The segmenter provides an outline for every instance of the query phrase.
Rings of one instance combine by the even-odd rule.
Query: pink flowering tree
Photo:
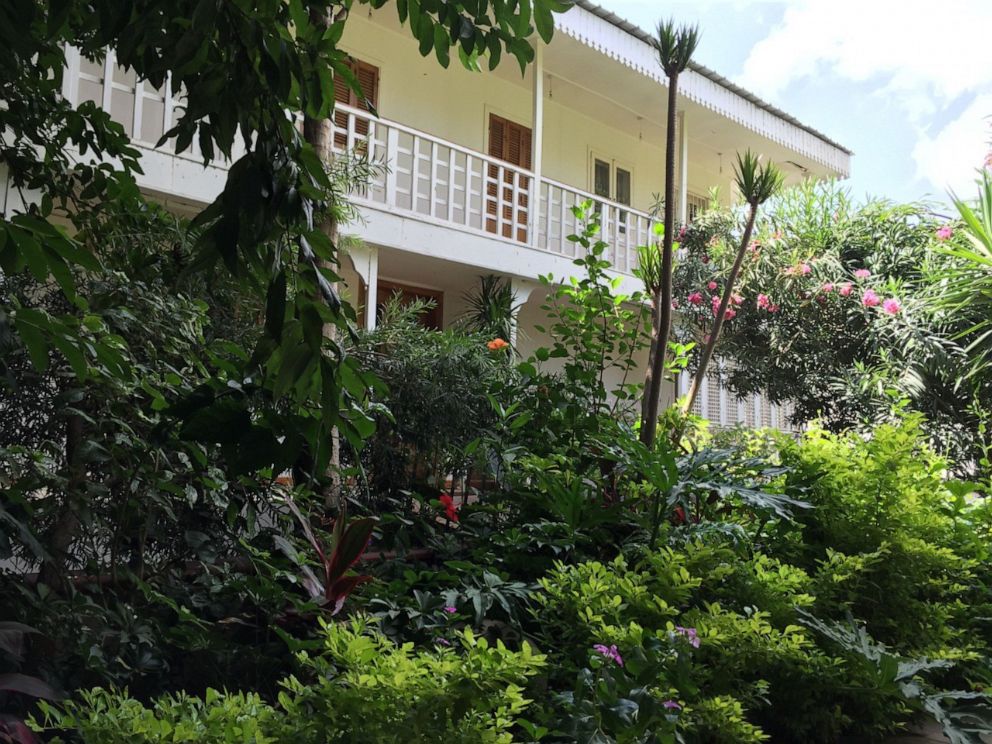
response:
[[[876,200],[857,206],[838,185],[809,183],[786,191],[771,202],[756,226],[734,284],[730,286],[741,236],[740,215],[724,210],[707,211],[686,229],[681,243],[687,254],[677,268],[675,298],[680,304],[679,341],[712,342],[724,383],[742,397],[760,393],[775,403],[791,402],[798,423],[818,418],[831,430],[857,427],[893,417],[899,405],[925,413],[928,430],[937,446],[954,455],[974,454],[982,408],[992,408],[992,391],[963,379],[964,344],[954,336],[965,329],[963,315],[936,311],[929,298],[939,290],[939,269],[948,265],[947,248],[963,241],[961,230],[933,216],[925,204],[896,205]],[[720,336],[712,339],[713,319],[724,296],[729,296]],[[689,362],[699,372],[701,358]]]
[[[684,410],[690,410],[704,378],[725,321],[733,319],[743,298],[734,291],[754,232],[759,207],[766,202],[780,189],[783,179],[781,172],[771,163],[761,165],[757,157],[748,150],[743,156],[738,155],[735,171],[735,179],[739,190],[747,206],[747,217],[735,256],[724,282],[724,287],[721,296],[713,295],[710,303],[714,318],[709,331],[704,338],[695,375],[684,404]],[[711,279],[707,284],[708,290],[715,291],[715,281]]]

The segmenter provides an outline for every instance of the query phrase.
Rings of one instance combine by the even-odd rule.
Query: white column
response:
[[[360,244],[348,247],[348,255],[355,269],[365,286],[364,320],[363,325],[366,330],[371,331],[376,328],[376,305],[378,286],[378,247],[365,244]]]
[[[533,73],[532,160],[533,181],[530,185],[530,193],[528,201],[529,244],[533,247],[538,247],[538,237],[540,222],[543,143],[544,64],[543,60],[544,50],[543,42],[538,41],[535,45],[535,57],[531,66]]]
[[[519,313],[522,307],[527,301],[532,293],[540,284],[532,280],[515,277],[511,277],[510,282],[511,290],[513,297],[513,310],[511,326],[511,338],[507,339],[510,344],[512,349],[516,350],[518,338],[518,319]]]
[[[369,252],[369,258],[367,272],[365,279],[366,289],[365,316],[365,326],[366,330],[371,331],[375,329],[377,320],[376,313],[378,290],[378,248],[372,247]]]
[[[678,195],[678,208],[679,222],[683,225],[687,224],[688,210],[688,177],[688,143],[686,128],[686,118],[685,111],[678,113],[679,151],[679,172]]]

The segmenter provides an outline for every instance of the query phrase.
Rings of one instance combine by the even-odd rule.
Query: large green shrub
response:
[[[811,574],[815,614],[842,619],[847,612],[866,622],[870,633],[879,640],[907,653],[962,657],[987,652],[990,639],[987,628],[982,632],[972,619],[984,616],[991,605],[989,547],[975,532],[970,520],[982,510],[982,501],[964,497],[970,486],[946,480],[946,464],[925,445],[918,419],[912,417],[902,424],[878,426],[869,439],[855,434],[831,435],[816,429],[797,441],[783,439],[778,443],[783,464],[788,468],[787,487],[801,490],[814,507],[798,516],[795,530],[785,524],[770,550]]]
[[[325,624],[320,653],[300,655],[304,674],[284,680],[276,705],[270,705],[252,693],[222,693],[210,689],[202,700],[181,693],[165,696],[147,706],[123,694],[97,689],[62,707],[43,706],[42,730],[72,730],[83,744],[151,744],[181,742],[216,744],[234,742],[316,744],[379,744],[425,742],[468,744],[510,744],[510,731],[530,703],[524,694],[524,684],[544,667],[544,659],[525,643],[516,652],[499,643],[492,645],[465,629],[450,647],[416,651],[410,644],[397,646],[373,629],[366,621],[358,617],[347,624]]]

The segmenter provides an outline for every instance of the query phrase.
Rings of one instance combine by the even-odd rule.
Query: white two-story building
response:
[[[540,274],[566,278],[574,273],[574,246],[566,238],[577,230],[571,207],[588,199],[597,202],[610,260],[629,291],[640,287],[634,275],[638,247],[652,238],[650,209],[664,189],[667,89],[651,35],[587,0],[578,0],[575,7],[557,17],[553,42],[538,46],[535,60],[523,76],[514,59],[505,60],[495,72],[471,72],[456,63],[443,70],[433,57],[422,58],[392,9],[355,11],[349,19],[341,46],[353,56],[355,71],[378,116],[371,115],[358,95],[339,88],[335,143],[341,149],[358,148],[381,165],[369,185],[354,196],[361,218],[341,230],[356,237],[341,264],[346,290],[367,328],[375,326],[377,306],[394,291],[434,299],[437,308],[426,321],[442,328],[454,323],[465,310],[464,294],[486,273],[509,278],[520,304],[516,345],[523,356],[543,342],[533,325],[542,323]],[[680,77],[675,192],[682,222],[706,205],[708,191],[716,186],[725,203],[734,199],[732,166],[736,153],[748,148],[777,163],[791,181],[848,176],[851,152],[706,68],[695,66]],[[196,150],[179,155],[153,145],[171,125],[179,101],[116,65],[111,54],[103,64],[93,64],[70,51],[64,93],[70,101],[95,100],[121,122],[143,153],[141,187],[177,210],[194,210],[212,201],[226,178],[223,164],[203,168]],[[784,425],[782,412],[760,400],[739,401],[713,383],[699,401],[699,411],[717,424]]]

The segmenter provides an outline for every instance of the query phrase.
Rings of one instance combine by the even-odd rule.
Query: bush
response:
[[[946,480],[946,463],[926,447],[917,417],[911,417],[900,425],[879,426],[869,439],[854,434],[830,435],[816,429],[797,442],[784,439],[780,442],[781,461],[788,468],[787,487],[801,489],[814,508],[798,516],[795,531],[785,528],[771,548],[777,555],[808,572],[813,579],[811,591],[817,597],[812,611],[819,617],[842,619],[849,613],[866,623],[869,632],[878,640],[909,654],[967,657],[988,652],[990,637],[987,630],[977,633],[971,618],[986,615],[989,607],[989,548],[968,526],[971,513],[981,507],[960,496],[971,487]]]
[[[283,681],[277,705],[266,704],[256,694],[208,692],[202,700],[181,694],[161,697],[148,707],[124,694],[98,689],[81,695],[80,700],[67,703],[62,711],[43,704],[44,725],[33,724],[40,730],[74,729],[83,744],[146,744],[172,742],[222,743],[233,742],[292,742],[299,744],[431,742],[505,744],[513,741],[509,731],[531,702],[524,697],[523,685],[543,668],[545,660],[525,643],[515,652],[498,643],[494,646],[465,629],[456,639],[457,646],[418,651],[408,644],[398,647],[357,617],[348,624],[323,624],[323,644],[319,655],[300,654],[306,682],[294,676]]]

